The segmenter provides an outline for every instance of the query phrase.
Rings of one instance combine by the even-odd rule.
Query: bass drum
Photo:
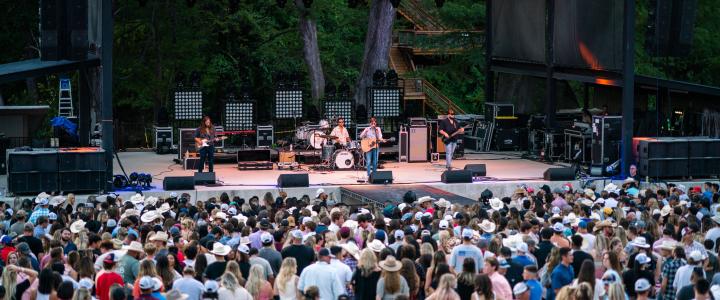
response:
[[[337,150],[333,155],[333,161],[332,165],[337,169],[350,169],[354,167],[355,161],[353,154],[349,151],[345,150]]]
[[[316,149],[322,149],[322,148],[326,141],[326,140],[327,139],[320,137],[324,135],[323,131],[317,130],[312,130],[307,132],[306,138],[309,145]]]

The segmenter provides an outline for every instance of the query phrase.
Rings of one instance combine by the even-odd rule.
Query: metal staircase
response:
[[[71,82],[69,78],[60,78],[59,83],[58,116],[65,117],[74,117],[74,109],[73,105],[72,96]]]

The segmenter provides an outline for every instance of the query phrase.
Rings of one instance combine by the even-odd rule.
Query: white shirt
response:
[[[708,239],[713,241],[713,242],[717,241],[718,238],[720,238],[720,227],[713,227],[706,233],[705,237],[706,241]]]
[[[581,233],[583,234],[579,234],[583,237],[583,242],[581,248],[581,250],[586,251],[584,252],[590,253],[594,248],[595,243],[596,239],[596,236],[590,233]]]
[[[338,143],[345,144],[350,140],[350,136],[347,130],[347,128],[338,126],[336,126],[329,135],[338,137],[338,139],[334,140],[334,143]]]
[[[681,288],[691,284],[691,277],[693,270],[697,265],[691,265],[687,264],[679,268],[676,273],[674,283],[673,281],[673,286],[676,290],[676,294],[679,294]]]
[[[329,264],[321,261],[322,262],[317,262],[303,269],[298,282],[298,289],[304,291],[311,286],[317,286],[319,290],[319,295],[321,300],[336,300],[341,295],[346,293],[345,289],[338,277],[336,269]]]
[[[331,259],[330,265],[334,268],[336,269],[338,278],[344,286],[349,282],[352,280],[353,273],[349,266],[348,266],[339,260],[337,259]]]
[[[363,131],[360,136],[362,138],[375,138],[382,139],[382,133],[380,128],[378,127],[372,128],[374,127],[368,127],[363,130]]]
[[[328,224],[328,230],[329,230],[334,233],[337,233],[338,232],[340,228],[337,224],[333,223],[332,222],[329,226]]]
[[[242,286],[238,286],[233,292],[226,288],[222,287],[218,289],[218,300],[245,300],[245,299],[249,300],[253,299],[251,294]]]

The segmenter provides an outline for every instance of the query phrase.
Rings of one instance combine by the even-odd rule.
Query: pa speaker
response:
[[[215,173],[213,172],[195,172],[193,178],[194,176],[194,184],[197,185],[202,185],[215,184],[216,182]]]
[[[441,178],[442,183],[472,183],[473,171],[467,170],[452,170],[450,171],[446,171],[442,173]]]
[[[575,180],[575,168],[548,168],[544,173],[544,180],[552,181]]]
[[[465,165],[464,170],[472,172],[472,176],[475,177],[482,177],[486,176],[486,165],[484,164],[469,164]]]
[[[277,180],[277,185],[279,188],[294,187],[309,187],[309,178],[308,174],[280,174]]]
[[[369,182],[373,184],[389,184],[393,183],[393,178],[392,171],[376,171],[371,174],[371,175],[369,179]]]
[[[163,181],[163,189],[167,191],[174,190],[194,190],[194,176],[171,176],[169,177],[165,177]]]

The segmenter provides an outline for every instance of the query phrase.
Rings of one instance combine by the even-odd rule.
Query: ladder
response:
[[[59,81],[59,87],[58,116],[65,117],[74,117],[74,110],[72,98],[71,82],[69,78],[61,78]]]

